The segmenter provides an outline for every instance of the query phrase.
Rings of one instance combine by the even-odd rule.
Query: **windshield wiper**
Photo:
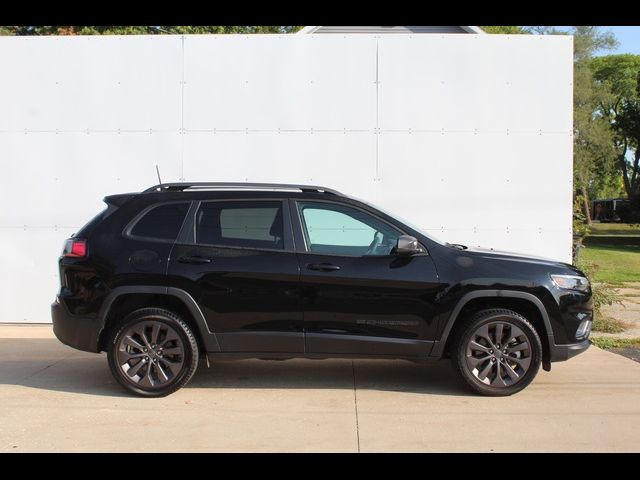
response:
[[[466,245],[450,243],[447,243],[448,246],[459,249],[460,250],[466,250],[468,247]]]

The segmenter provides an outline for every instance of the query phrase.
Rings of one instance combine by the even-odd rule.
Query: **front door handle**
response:
[[[183,256],[178,259],[179,263],[196,264],[208,264],[212,262],[213,261],[209,258],[198,256]]]
[[[337,271],[342,267],[328,263],[318,263],[316,264],[309,264],[307,265],[307,269],[311,270],[322,271]]]

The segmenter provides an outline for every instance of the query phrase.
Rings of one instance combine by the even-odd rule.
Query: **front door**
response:
[[[192,211],[191,225],[175,245],[171,255],[169,274],[176,284],[189,292],[201,308],[210,330],[215,333],[223,352],[284,352],[299,353],[304,351],[302,313],[299,298],[299,269],[293,246],[287,202],[282,200],[201,201]]]
[[[427,356],[435,333],[434,317],[434,299],[438,289],[438,278],[432,259],[427,253],[408,257],[395,256],[392,252],[402,231],[374,215],[359,208],[336,202],[316,201],[292,201],[293,224],[304,245],[297,245],[301,272],[306,352],[313,353],[408,356]]]

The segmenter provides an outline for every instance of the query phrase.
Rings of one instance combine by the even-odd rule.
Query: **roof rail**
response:
[[[178,183],[165,183],[152,186],[141,193],[146,193],[168,191],[183,191],[189,189],[213,189],[246,190],[298,190],[305,192],[325,193],[340,196],[345,196],[344,194],[332,189],[320,186],[291,184],[265,183],[248,183],[226,182],[182,182]]]

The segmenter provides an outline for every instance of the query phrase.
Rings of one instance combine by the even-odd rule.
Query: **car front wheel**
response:
[[[539,336],[532,324],[525,318],[516,312],[505,309],[491,309],[478,312],[458,331],[453,343],[452,359],[456,369],[469,386],[481,394],[491,396],[507,396],[518,392],[526,387],[535,377],[541,365],[542,347]]]

